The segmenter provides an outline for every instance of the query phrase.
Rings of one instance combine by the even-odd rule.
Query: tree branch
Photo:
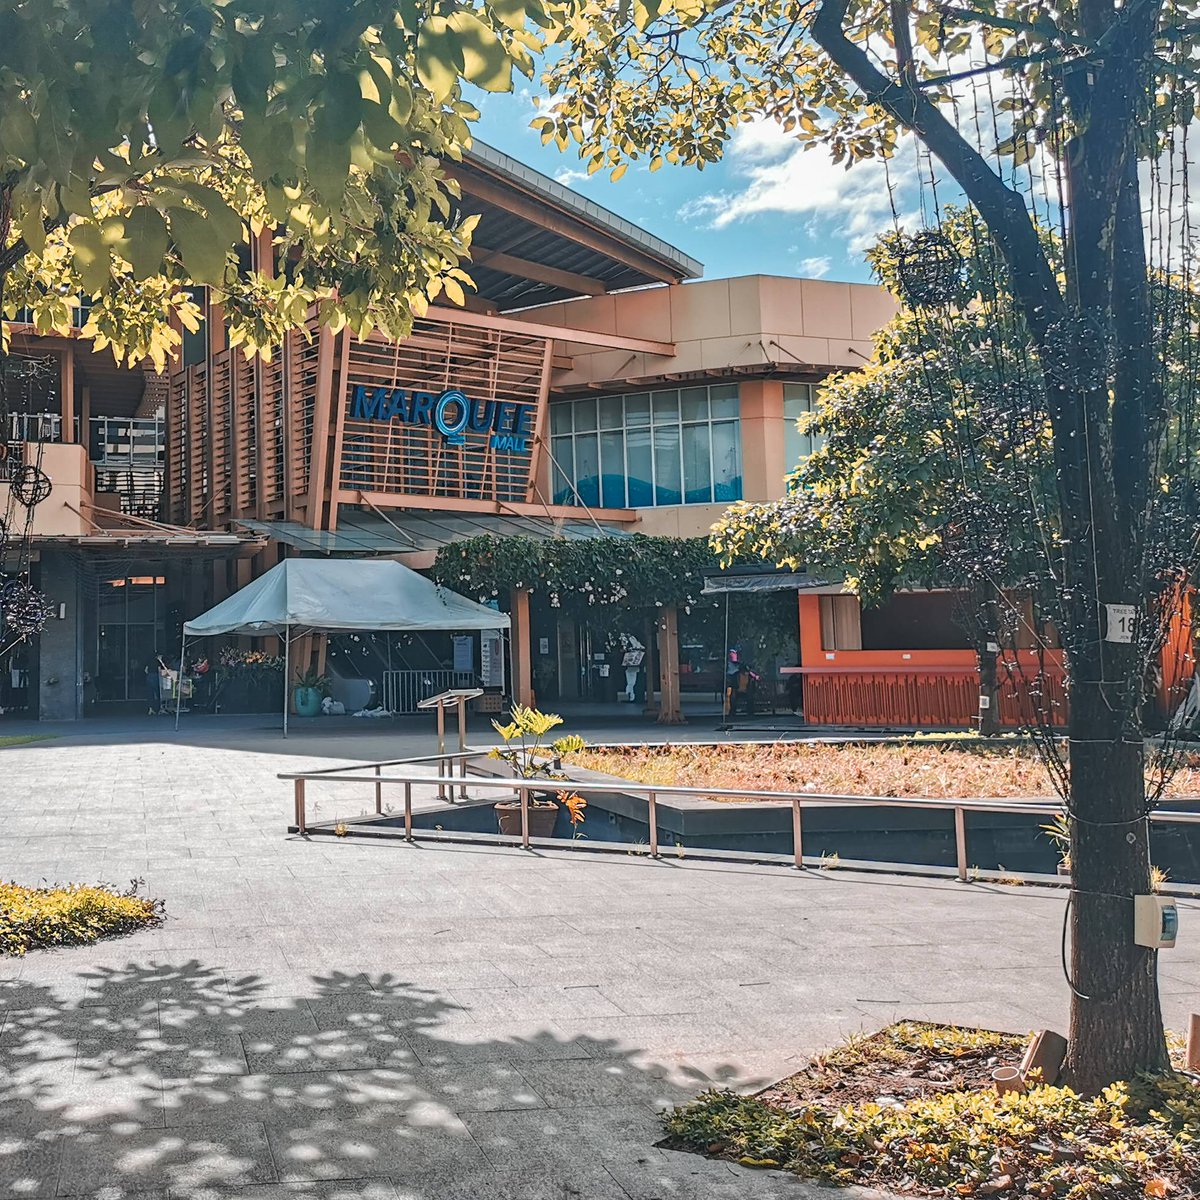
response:
[[[810,30],[815,41],[870,100],[920,136],[963,189],[996,238],[1010,270],[1014,289],[1031,330],[1040,341],[1062,310],[1063,302],[1053,271],[1043,251],[1024,198],[1008,186],[928,97],[889,78],[874,64],[863,49],[848,39],[842,27],[849,0],[822,0]]]

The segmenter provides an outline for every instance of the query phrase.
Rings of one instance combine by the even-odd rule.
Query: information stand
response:
[[[483,695],[483,688],[462,688],[449,690],[419,701],[417,707],[422,710],[436,709],[437,716],[438,754],[445,756],[445,715],[448,708],[457,707],[460,752],[466,751],[466,706],[469,701]],[[453,764],[442,761],[440,773],[443,777],[451,775]],[[445,785],[439,785],[439,800],[453,799],[445,794]],[[465,760],[460,760],[462,773],[465,777],[466,768]],[[461,787],[460,796],[466,797],[466,784]]]

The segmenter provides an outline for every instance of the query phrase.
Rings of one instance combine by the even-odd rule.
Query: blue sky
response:
[[[871,278],[862,254],[877,233],[891,227],[892,217],[884,166],[873,161],[848,171],[830,161],[822,149],[805,150],[771,124],[746,126],[737,131],[722,162],[703,171],[666,165],[655,174],[635,163],[615,185],[604,172],[588,178],[574,154],[543,145],[528,123],[536,113],[531,90],[519,87],[517,93],[473,97],[483,113],[474,132],[482,140],[642,226],[703,262],[707,279],[759,273],[809,276],[860,282]]]

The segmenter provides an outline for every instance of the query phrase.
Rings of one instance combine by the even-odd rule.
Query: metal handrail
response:
[[[517,793],[522,809],[521,847],[530,849],[528,814],[530,791],[544,792],[555,785],[580,795],[622,793],[646,797],[651,858],[658,858],[657,802],[663,796],[762,800],[775,803],[791,803],[793,818],[793,858],[796,869],[804,869],[802,845],[802,811],[805,806],[900,807],[954,813],[957,877],[964,882],[968,879],[966,812],[982,812],[1053,816],[1061,812],[1061,806],[1050,801],[988,799],[863,796],[647,784],[618,778],[602,782],[467,774],[467,758],[478,757],[481,752],[468,750],[459,753],[306,772],[279,773],[279,779],[294,781],[295,831],[306,834],[306,782],[374,783],[377,813],[382,813],[382,784],[396,784],[404,786],[405,839],[412,842],[412,786],[459,787],[464,797],[468,777],[472,786]],[[460,776],[383,775],[383,767],[449,759],[462,760]],[[1200,811],[1154,810],[1147,818],[1154,823],[1200,824]],[[374,773],[365,779],[342,772],[372,768]],[[511,842],[509,838],[496,836],[498,842]]]

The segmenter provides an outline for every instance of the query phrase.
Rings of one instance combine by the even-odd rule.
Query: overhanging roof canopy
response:
[[[505,312],[573,298],[662,283],[676,283],[702,274],[702,264],[673,246],[541,173],[476,140],[461,162],[445,164],[462,189],[461,214],[481,216],[467,268],[476,287],[475,296]]]
[[[273,635],[300,628],[315,632],[346,630],[455,631],[492,630],[510,627],[509,616],[441,587],[425,577],[394,561],[288,559],[199,617],[184,624],[186,638],[224,634]]]
[[[239,520],[238,525],[304,551],[326,554],[402,554],[435,550],[456,541],[476,536],[524,537],[536,540],[590,540],[595,538],[630,536],[616,527],[594,525],[584,521],[560,521],[546,517],[435,511],[394,510],[386,516],[341,506],[336,531],[315,530],[294,521]]]
[[[821,594],[840,594],[845,591],[844,586],[839,582],[781,569],[775,570],[751,566],[747,567],[734,567],[723,573],[705,576],[702,595],[773,592],[793,590]]]

